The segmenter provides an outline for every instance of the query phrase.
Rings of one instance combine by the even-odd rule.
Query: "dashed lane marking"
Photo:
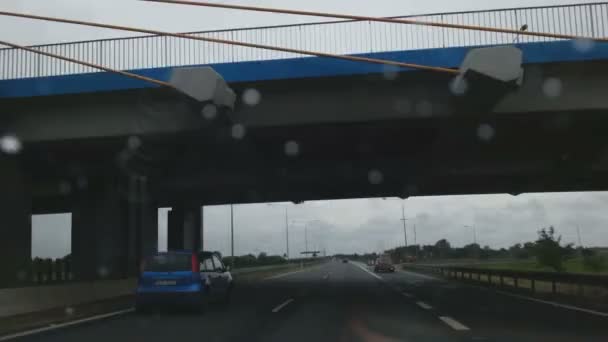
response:
[[[288,305],[295,300],[292,298],[290,298],[273,309],[272,312],[274,313],[278,312],[283,308]]]
[[[411,294],[406,292],[402,292],[402,295],[405,297],[409,298],[413,298],[414,296]]]
[[[361,265],[356,263],[351,263],[360,269],[364,271],[370,275],[380,280],[384,281],[384,279],[378,275],[368,270],[368,269]]]
[[[420,301],[419,301],[415,303],[417,304],[417,305],[422,308],[426,310],[428,310],[432,309],[432,306]]]
[[[466,331],[470,330],[469,328],[461,323],[450,317],[446,316],[441,316],[438,318],[453,329],[459,331]]]

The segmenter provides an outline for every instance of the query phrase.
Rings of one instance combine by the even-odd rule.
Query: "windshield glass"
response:
[[[608,0],[407,1],[403,0],[0,0],[0,341],[102,342],[135,341],[339,341],[608,341]]]
[[[155,272],[166,272],[191,271],[191,256],[187,254],[160,254],[155,256],[147,258],[144,265],[144,271]]]

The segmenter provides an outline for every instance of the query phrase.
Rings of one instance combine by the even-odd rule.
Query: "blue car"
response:
[[[185,306],[202,311],[205,305],[210,301],[223,300],[228,301],[233,287],[233,279],[227,267],[223,264],[219,255],[212,252],[170,251],[158,253],[145,259],[142,263],[140,275],[136,292],[136,311],[143,312],[155,307],[170,305]]]

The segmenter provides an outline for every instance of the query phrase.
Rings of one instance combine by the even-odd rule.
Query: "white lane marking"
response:
[[[432,306],[420,301],[416,302],[417,305],[422,308],[428,310],[432,309]]]
[[[268,277],[263,279],[263,280],[267,280],[276,279],[288,276],[299,273],[309,270],[310,269],[302,269],[296,271],[284,273]]]
[[[302,269],[299,269],[299,270],[280,274],[264,278],[261,280],[269,280],[276,279],[284,277],[303,272],[313,270],[324,265],[325,264],[321,264],[317,265],[311,266],[310,267]]]
[[[290,304],[290,303],[294,301],[294,300],[295,299],[291,298],[276,307],[271,311],[274,313],[279,312],[281,309]]]
[[[545,304],[560,308],[572,310],[586,313],[591,314],[598,316],[604,317],[608,317],[608,313],[583,308],[570,305],[557,303],[555,302],[538,299],[521,295],[515,294],[510,293],[498,290],[493,290],[500,294],[517,298],[531,301]],[[487,290],[489,290],[484,288],[478,287]]]
[[[3,336],[0,337],[0,341],[5,341],[32,335],[63,328],[72,326],[84,323],[94,321],[108,318],[133,312],[135,308],[128,308],[130,309],[121,310],[109,313],[93,316],[85,318],[64,323],[53,324],[49,326],[30,330]]]
[[[383,278],[376,274],[370,271],[365,267],[357,263],[351,263],[360,269],[364,271],[374,277],[380,280],[384,280]]]
[[[437,280],[441,280],[441,278],[436,277],[428,275],[426,275],[414,272],[412,271],[400,270],[397,272],[410,275],[414,277],[416,277],[424,279]]]
[[[470,330],[469,328],[461,323],[450,317],[446,316],[440,316],[439,319],[449,326],[455,330],[460,331],[466,331]]]
[[[405,297],[409,298],[413,298],[414,296],[411,294],[406,292],[402,292],[402,295]]]

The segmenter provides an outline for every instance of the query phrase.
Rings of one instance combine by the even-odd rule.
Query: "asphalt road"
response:
[[[231,304],[213,305],[203,314],[180,312],[162,312],[148,315],[128,314],[22,338],[17,341],[107,342],[128,341],[308,341],[485,341],[608,341],[608,318],[510,296],[410,272],[374,275],[361,265],[336,261],[280,277],[237,286]]]

